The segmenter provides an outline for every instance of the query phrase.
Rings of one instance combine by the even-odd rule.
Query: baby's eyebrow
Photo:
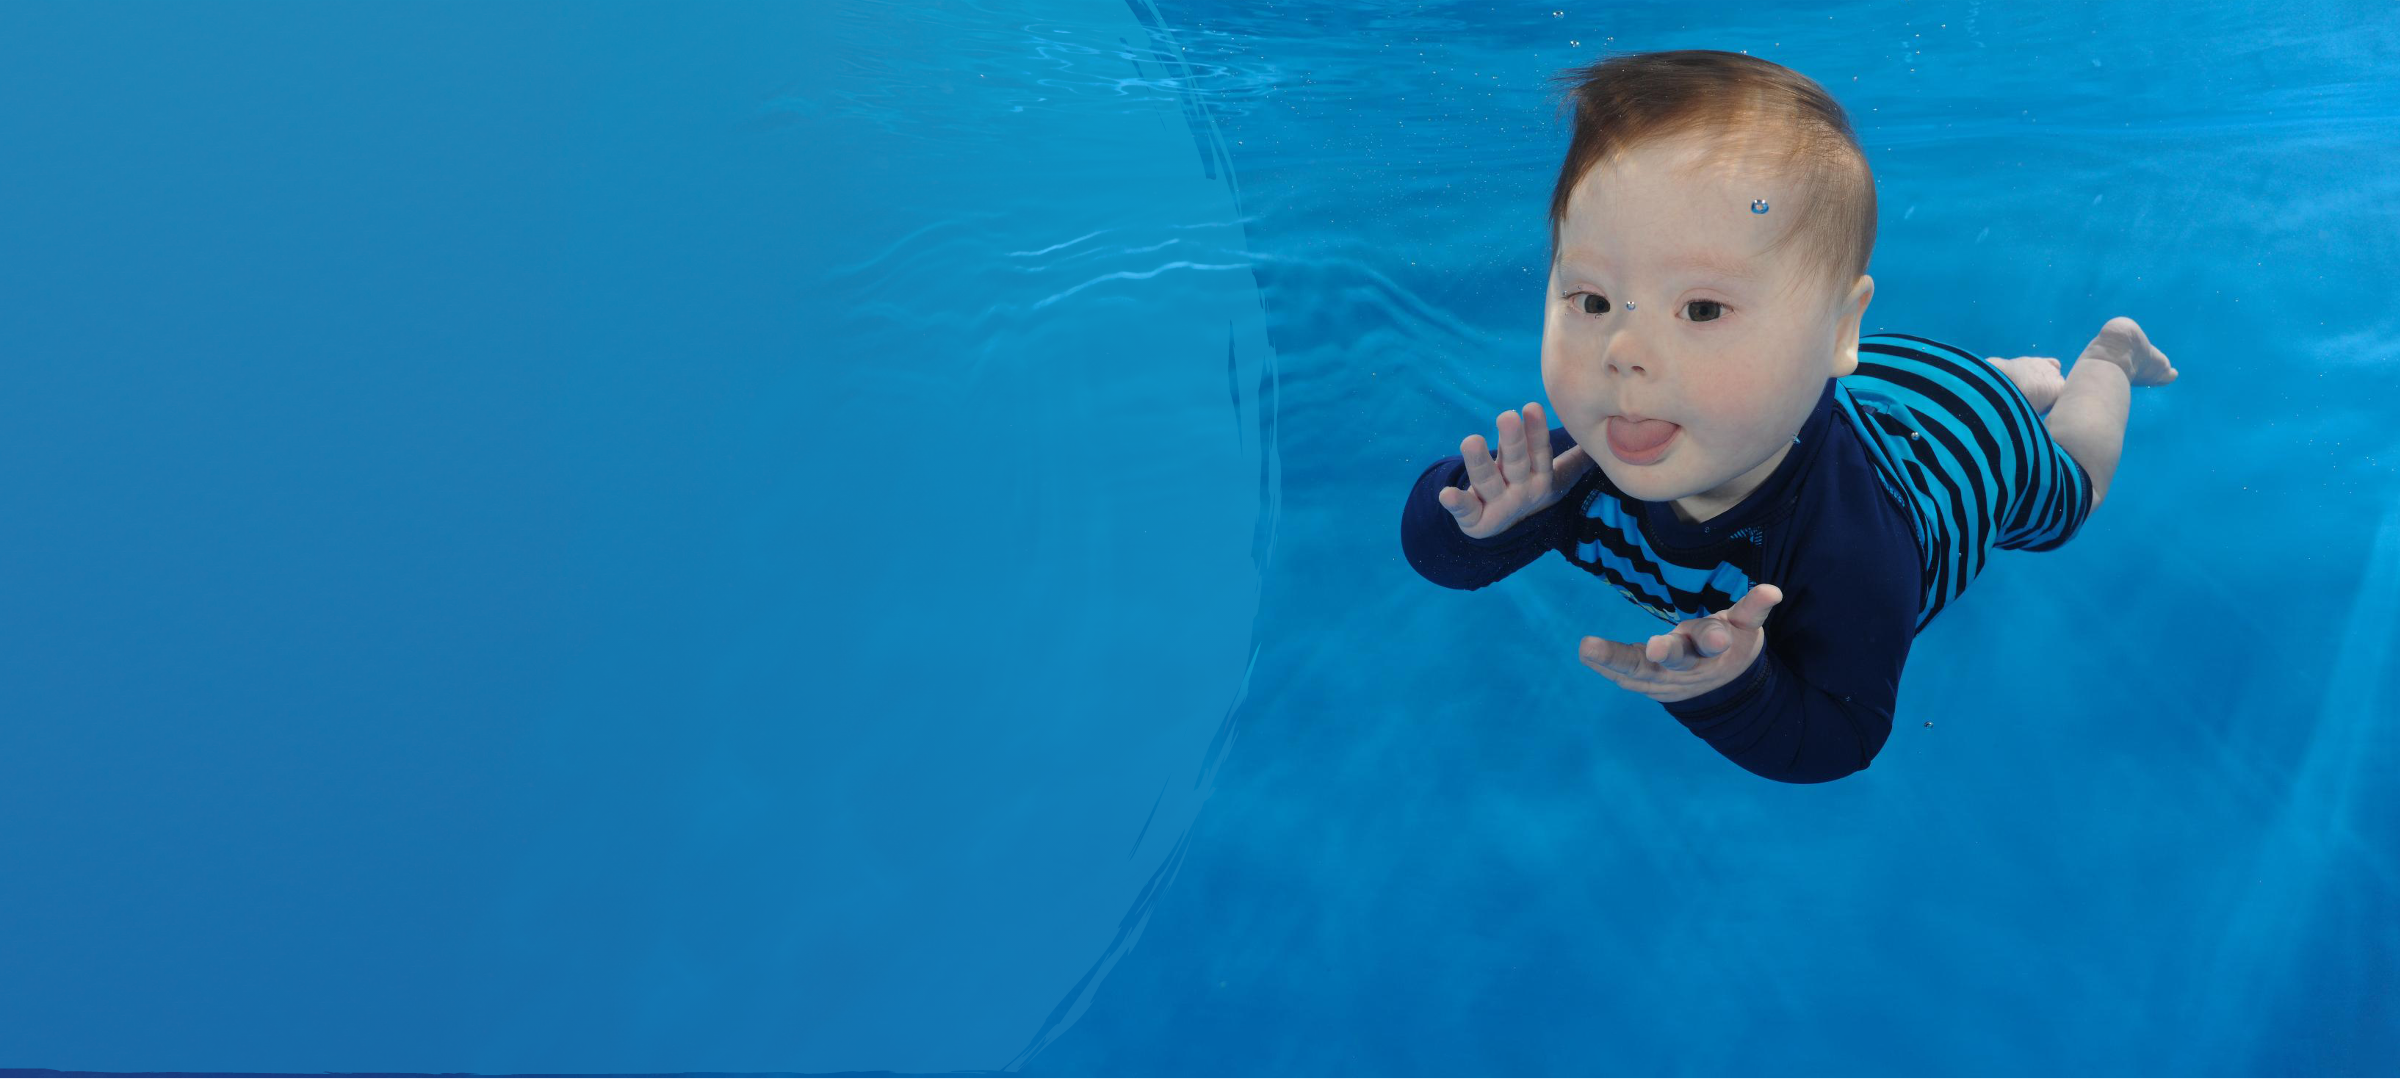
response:
[[[1724,278],[1749,281],[1758,279],[1756,271],[1745,261],[1730,258],[1714,252],[1698,251],[1685,253],[1668,260],[1667,268],[1671,270],[1697,270],[1715,274]],[[1570,251],[1562,256],[1562,264],[1580,268],[1588,256]],[[1590,265],[1605,265],[1604,260],[1590,259]]]

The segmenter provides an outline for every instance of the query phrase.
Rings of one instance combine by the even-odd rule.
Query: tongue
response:
[[[1667,440],[1676,431],[1677,425],[1669,421],[1654,419],[1631,423],[1621,418],[1613,418],[1611,422],[1616,440],[1627,449],[1638,452],[1654,448]]]

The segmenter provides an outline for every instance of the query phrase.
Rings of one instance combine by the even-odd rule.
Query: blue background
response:
[[[2393,317],[2400,21],[2387,6],[1864,4],[1381,5],[936,0],[882,4],[11,4],[0,12],[0,1068],[231,1071],[953,1071],[1059,1073],[2377,1073],[2400,1067],[2400,659],[2400,329]],[[2003,555],[1914,647],[1892,740],[1868,772],[1817,787],[1761,782],[1574,660],[1581,635],[1639,641],[1655,623],[1555,558],[1473,594],[1436,589],[1399,558],[1396,518],[1410,480],[1504,410],[1536,399],[1546,204],[1566,135],[1542,79],[1607,51],[1746,49],[1817,78],[1846,105],[1880,184],[1877,296],[1863,323],[1996,354],[2073,356],[2109,316],[2135,316],[2184,374],[2137,394],[2107,507],[2062,551]]]

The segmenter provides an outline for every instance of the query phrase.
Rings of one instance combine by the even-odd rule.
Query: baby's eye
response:
[[[1719,301],[1704,299],[1687,301],[1685,306],[1692,322],[1703,323],[1721,320],[1726,305]],[[1608,313],[1612,309],[1609,301],[1599,294],[1588,292],[1568,293],[1570,299],[1580,298],[1578,308],[1582,313],[1594,315]],[[1705,318],[1691,312],[1697,307],[1703,308],[1709,312]]]

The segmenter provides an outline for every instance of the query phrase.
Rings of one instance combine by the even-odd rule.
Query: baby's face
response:
[[[1731,507],[1775,471],[1829,379],[1848,371],[1839,332],[1846,326],[1851,350],[1872,281],[1862,275],[1843,303],[1829,307],[1815,289],[1799,284],[1797,244],[1769,259],[1758,254],[1786,223],[1775,218],[1792,192],[1791,181],[1731,166],[1697,172],[1689,142],[1653,142],[1597,166],[1572,190],[1546,298],[1541,367],[1545,388],[1562,424],[1620,490],[1639,500],[1676,502],[1686,519],[1704,520]],[[1671,421],[1676,426],[1663,447],[1635,453],[1643,437],[1625,417]],[[1765,200],[1768,213],[1752,213],[1752,200]]]

